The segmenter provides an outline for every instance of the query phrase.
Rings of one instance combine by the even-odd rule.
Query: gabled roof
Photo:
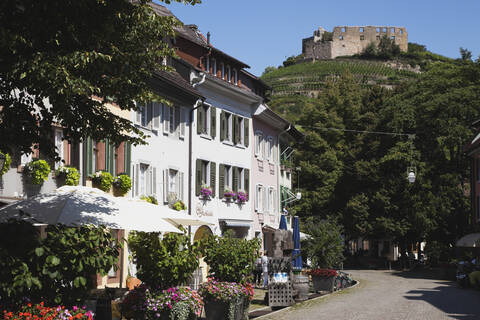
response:
[[[211,50],[216,53],[227,58],[227,59],[231,60],[243,68],[251,68],[247,64],[233,57],[218,49],[217,49],[207,42],[207,40],[199,30],[197,26],[193,24],[187,25],[182,24],[181,26],[174,28],[178,35],[179,36],[200,46],[206,49]],[[170,16],[175,18],[180,21],[172,12],[165,7],[156,3],[150,2],[149,4],[152,8],[154,12],[160,16]]]

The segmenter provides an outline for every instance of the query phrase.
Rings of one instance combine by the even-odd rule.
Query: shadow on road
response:
[[[404,297],[409,300],[419,300],[424,301],[441,310],[449,316],[455,319],[468,320],[480,319],[480,292],[473,290],[460,288],[448,282],[437,282],[441,285],[434,288],[411,290]]]
[[[443,280],[447,280],[447,278],[444,273],[438,272],[440,271],[425,269],[416,269],[418,270],[407,271],[409,270],[403,271],[394,271],[393,270],[392,275],[401,277],[409,279],[422,279]]]

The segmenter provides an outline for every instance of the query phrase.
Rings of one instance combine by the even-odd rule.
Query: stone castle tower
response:
[[[399,46],[401,51],[407,51],[408,47],[408,35],[405,27],[380,26],[338,26],[333,28],[333,33],[327,31],[321,27],[314,31],[314,35],[308,38],[302,39],[302,53],[306,59],[333,59],[339,56],[349,56],[361,53],[372,42],[378,45],[381,38],[385,35],[394,41]]]

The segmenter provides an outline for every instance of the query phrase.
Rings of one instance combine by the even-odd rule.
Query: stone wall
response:
[[[332,40],[325,39],[326,31],[322,27],[314,31],[313,37],[306,38],[302,40],[302,52],[306,59],[333,59],[339,56],[349,56],[361,53],[372,41],[378,45],[381,38],[385,35],[393,40],[400,48],[404,52],[408,50],[408,34],[405,27],[379,26],[338,26],[333,29]]]

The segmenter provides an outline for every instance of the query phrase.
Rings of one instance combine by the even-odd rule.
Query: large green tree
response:
[[[24,152],[29,152],[32,144],[39,144],[45,154],[54,155],[54,148],[52,136],[52,124],[56,123],[64,128],[64,135],[68,140],[77,141],[87,135],[99,140],[107,138],[117,143],[124,141],[141,144],[144,137],[130,122],[110,112],[104,104],[108,102],[117,104],[123,110],[136,109],[134,101],[146,101],[154,97],[147,83],[154,72],[165,67],[161,63],[162,59],[172,55],[175,51],[163,40],[174,35],[174,27],[178,22],[175,18],[155,15],[147,0],[134,1],[120,0],[98,0],[66,1],[4,0],[0,5],[0,103],[0,150],[19,148]],[[201,0],[174,0],[195,5]],[[163,1],[170,4],[170,0]]]

